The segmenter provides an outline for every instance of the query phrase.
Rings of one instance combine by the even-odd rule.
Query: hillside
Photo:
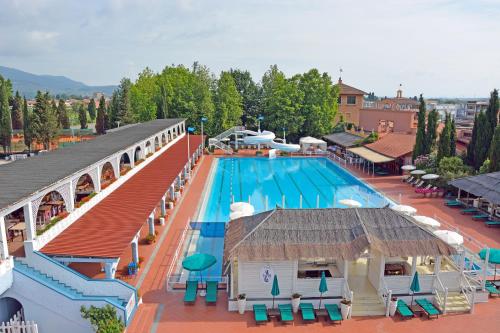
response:
[[[49,91],[52,95],[60,94],[73,95],[90,96],[96,92],[101,92],[108,96],[111,95],[116,86],[89,86],[81,82],[75,81],[63,76],[43,75],[39,75],[33,74],[12,68],[0,66],[0,73],[3,77],[11,80],[13,84],[13,89],[14,93],[17,89],[20,93],[28,98],[33,98],[38,90],[43,91]]]

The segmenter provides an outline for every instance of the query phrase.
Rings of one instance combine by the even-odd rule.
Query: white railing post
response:
[[[392,296],[392,290],[389,290],[388,295],[387,293],[386,306],[386,312],[385,316],[388,317],[390,316],[390,307]]]
[[[448,294],[448,287],[445,287],[444,292],[443,309],[443,314],[446,314],[446,309]]]

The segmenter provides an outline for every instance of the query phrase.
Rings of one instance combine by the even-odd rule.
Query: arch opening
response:
[[[95,185],[90,175],[87,173],[81,176],[78,180],[75,187],[75,201],[76,207],[80,207],[80,205],[86,202],[91,199],[94,194],[95,196]]]
[[[116,178],[112,164],[110,162],[106,162],[102,167],[101,172],[101,180],[100,178],[101,184],[101,189],[103,189],[110,185],[110,184],[116,180]]]
[[[41,201],[38,210],[36,220],[36,229],[39,230],[44,229],[50,222],[54,222],[55,219],[61,219],[65,218],[68,214],[66,207],[66,204],[61,194],[57,191],[51,191],[44,196]]]
[[[137,163],[142,161],[141,157],[142,158],[141,154],[142,152],[140,147],[138,146],[137,146],[134,152],[134,160],[135,164],[139,164]]]
[[[16,321],[24,321],[24,313],[22,304],[16,299],[11,297],[2,297],[0,300],[0,322],[8,322],[12,319]]]
[[[127,173],[131,168],[131,162],[128,153],[123,153],[120,159],[120,163],[119,167],[120,171],[120,175],[123,175]]]
[[[154,143],[154,147],[155,151],[159,150],[160,148],[160,143],[158,137],[155,137]]]
[[[162,146],[166,145],[167,143],[165,133],[163,133],[161,137],[161,142]]]

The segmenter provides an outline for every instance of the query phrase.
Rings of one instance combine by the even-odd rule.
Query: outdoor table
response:
[[[14,231],[20,231],[22,236],[23,241],[24,239],[24,230],[26,229],[26,225],[25,222],[21,222],[19,223],[18,223],[9,228],[9,230]]]
[[[323,317],[327,318],[328,317],[328,313],[326,309],[324,308],[320,309],[315,309],[315,313],[319,320],[319,317]]]
[[[418,304],[413,304],[415,305],[410,306],[411,311],[417,316],[420,317],[423,315],[424,311]]]
[[[279,309],[275,308],[272,308],[268,309],[268,315],[271,319],[273,317],[277,317],[281,314],[280,313]]]

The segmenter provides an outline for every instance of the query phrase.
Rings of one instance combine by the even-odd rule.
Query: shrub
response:
[[[303,296],[301,294],[297,293],[293,293],[292,296],[293,299],[301,298]]]
[[[80,309],[81,314],[83,319],[88,319],[93,327],[95,332],[100,333],[119,333],[123,332],[125,327],[119,318],[116,312],[116,309],[109,305],[102,307],[102,308],[91,306],[87,309],[84,305]]]
[[[246,298],[246,294],[242,293],[244,294],[239,294],[237,297],[238,300],[245,300]]]
[[[258,151],[257,150],[255,154],[257,155],[255,156],[259,156],[263,155],[263,152],[259,150]]]

